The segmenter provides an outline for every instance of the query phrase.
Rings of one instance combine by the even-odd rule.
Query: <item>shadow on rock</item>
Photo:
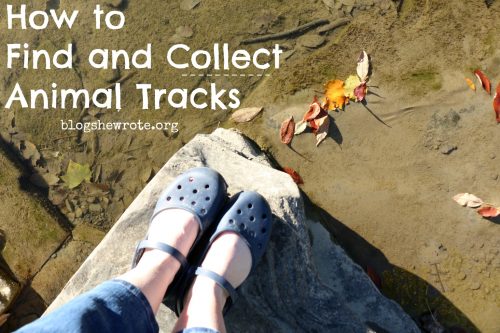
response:
[[[328,133],[328,136],[334,140],[339,146],[341,146],[343,142],[343,137],[333,117],[330,117],[330,125]]]
[[[31,178],[34,172],[33,168],[28,161],[25,161],[13,146],[13,144],[0,135],[0,152],[6,156],[10,162],[16,166],[21,173],[20,177],[18,179],[19,188],[23,191],[28,193],[41,202],[42,206],[46,209],[48,213],[52,215],[58,223],[61,228],[67,231],[73,230],[73,227],[68,220],[52,202],[48,198],[48,188],[46,189],[36,186],[32,183]]]
[[[406,312],[410,314],[424,332],[430,332],[429,325],[440,324],[448,328],[442,332],[455,332],[458,326],[470,333],[479,331],[475,325],[438,290],[421,278],[402,268],[392,265],[387,259],[383,253],[354,231],[319,207],[315,205],[302,192],[309,218],[319,222],[328,230],[331,239],[342,247],[355,262],[366,270],[368,266],[381,277],[382,285],[380,290],[384,295],[400,304]],[[431,312],[433,323],[429,323],[421,319]],[[371,327],[377,332],[382,332],[376,327]]]

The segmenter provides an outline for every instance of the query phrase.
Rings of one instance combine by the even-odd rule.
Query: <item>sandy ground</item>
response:
[[[43,75],[30,71],[0,69],[0,92],[3,98],[17,80],[28,86],[48,88],[54,80],[61,86],[94,88],[107,86],[110,76],[124,77],[131,72],[99,73],[80,60],[96,46],[133,49],[144,48],[147,41],[153,43],[156,66],[153,71],[140,71],[124,83],[124,110],[120,112],[93,109],[88,112],[68,111],[48,112],[17,110],[0,116],[6,129],[15,120],[17,130],[46,151],[58,151],[59,176],[70,160],[91,164],[94,182],[110,187],[102,210],[75,220],[74,207],[58,206],[74,225],[85,223],[106,231],[147,182],[150,174],[154,174],[173,153],[197,133],[208,133],[218,126],[239,128],[271,153],[280,165],[295,168],[304,178],[303,192],[319,207],[311,209],[311,215],[330,229],[333,239],[343,245],[358,263],[375,268],[383,280],[382,291],[397,300],[415,319],[431,308],[444,325],[466,327],[469,331],[499,332],[500,232],[498,222],[481,219],[473,210],[460,207],[451,198],[460,191],[473,193],[492,203],[500,204],[499,180],[500,163],[499,133],[491,106],[491,98],[480,89],[474,94],[463,81],[477,68],[483,69],[495,84],[500,80],[499,25],[500,3],[495,0],[488,9],[484,1],[405,0],[398,14],[397,4],[389,0],[365,1],[276,1],[270,2],[213,0],[186,12],[180,9],[179,2],[122,1],[119,8],[127,14],[127,27],[119,34],[107,31],[95,32],[90,26],[80,25],[69,31],[51,31],[13,35],[0,30],[0,40],[27,40],[33,45],[58,48],[71,40],[78,48],[74,71],[48,72]],[[319,48],[306,48],[295,38],[278,41],[285,49],[296,51],[278,70],[265,72],[271,77],[189,78],[167,68],[163,58],[177,27],[189,25],[195,34],[183,41],[197,48],[209,48],[216,42],[227,42],[236,47],[242,39],[286,30],[322,17],[333,20],[350,11],[353,15],[351,23],[330,33]],[[290,115],[300,118],[315,94],[321,94],[323,84],[330,79],[344,79],[355,72],[356,59],[363,48],[371,55],[373,70],[367,102],[372,114],[360,104],[349,105],[344,112],[330,113],[335,122],[327,140],[317,149],[313,135],[305,134],[294,139],[291,150],[278,141],[279,124]],[[244,106],[264,106],[264,114],[249,124],[237,125],[227,120],[229,112],[202,110],[180,110],[142,111],[134,84],[147,81],[160,88],[184,87],[189,89],[215,82],[222,87],[238,87],[242,93]],[[182,131],[176,136],[156,132],[88,134],[72,137],[60,131],[57,119],[107,120],[180,121]],[[91,12],[97,1],[55,1],[59,10],[78,8],[81,12],[80,21],[92,22]],[[86,193],[80,187],[68,194],[76,206],[86,205]],[[32,8],[45,8],[45,1],[32,1]],[[245,48],[272,47],[274,41]],[[55,293],[49,287],[38,292],[44,295]],[[49,196],[63,186],[49,189]],[[317,35],[313,29],[306,36]],[[457,148],[445,155],[451,146]]]

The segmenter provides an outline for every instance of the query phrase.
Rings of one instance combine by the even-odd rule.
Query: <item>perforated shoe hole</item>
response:
[[[266,233],[267,229],[266,231],[266,228],[262,228],[261,231],[262,233]]]
[[[242,212],[239,208],[237,211],[237,214],[241,214]]]
[[[195,189],[193,190],[193,194],[195,194],[199,192],[197,191],[199,190]]]
[[[179,200],[182,201],[184,200],[184,197],[180,197]]]
[[[248,204],[248,208],[251,209],[253,208],[253,206],[250,202],[250,204]]]
[[[240,229],[243,230],[247,229],[246,228],[245,224],[241,223],[240,225]]]
[[[206,197],[205,199],[206,201],[210,201],[210,197]]]
[[[201,209],[201,214],[205,215],[204,214],[206,213],[206,209]]]
[[[209,183],[208,185],[207,183],[205,186],[205,189],[209,189],[210,187]]]
[[[254,216],[250,216],[249,220],[253,222],[255,219],[255,217]]]
[[[196,205],[196,203],[197,202],[193,201],[192,200],[191,205],[195,206],[193,205]]]
[[[232,220],[231,218],[229,221],[230,224],[233,224],[234,222],[233,218]]]
[[[267,217],[266,213],[265,215],[264,213],[262,216],[262,219],[266,219]]]
[[[170,201],[171,199],[171,197],[169,195],[166,199],[166,201]]]
[[[193,182],[194,180],[194,178],[193,177],[189,177],[189,182]]]
[[[181,190],[182,188],[181,184],[180,186],[179,184],[177,187],[178,190]]]

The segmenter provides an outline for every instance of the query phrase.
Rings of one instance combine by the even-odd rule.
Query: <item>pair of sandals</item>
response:
[[[241,192],[235,195],[228,201],[227,186],[222,176],[217,172],[209,168],[195,168],[189,170],[176,178],[163,192],[157,202],[151,221],[163,211],[171,209],[182,209],[193,213],[199,224],[199,231],[187,258],[175,248],[167,244],[148,240],[148,236],[137,245],[133,261],[132,267],[136,266],[146,249],[159,249],[171,255],[179,261],[181,266],[173,281],[166,292],[163,303],[178,315],[182,312],[184,298],[196,276],[201,275],[212,279],[222,288],[226,290],[229,296],[224,307],[224,315],[237,299],[237,291],[225,278],[214,272],[200,267],[212,243],[224,232],[233,232],[237,234],[248,244],[252,257],[251,273],[258,263],[264,252],[269,241],[272,222],[272,214],[268,203],[261,195],[255,192]],[[175,223],[175,221],[166,221],[163,223]]]

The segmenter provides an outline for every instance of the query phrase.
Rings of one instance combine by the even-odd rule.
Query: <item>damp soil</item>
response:
[[[120,33],[92,29],[94,1],[77,0],[70,2],[34,0],[27,9],[80,10],[79,24],[71,30],[36,32],[0,32],[0,40],[28,42],[33,47],[58,50],[71,41],[75,46],[74,69],[59,71],[8,70],[0,67],[0,94],[4,102],[16,82],[28,87],[50,88],[52,81],[63,87],[94,89],[108,86],[123,77],[123,110],[11,110],[0,115],[2,136],[25,156],[25,141],[36,144],[40,157],[33,162],[33,154],[28,154],[31,171],[62,176],[70,160],[91,166],[92,182],[69,191],[61,181],[46,189],[48,197],[73,228],[89,227],[84,231],[106,232],[139,192],[170,157],[197,133],[209,133],[219,126],[238,128],[271,154],[279,165],[294,168],[304,178],[303,193],[310,201],[310,215],[330,232],[332,240],[342,245],[356,262],[377,272],[382,280],[382,292],[396,300],[417,322],[425,312],[433,311],[434,318],[446,327],[463,327],[472,332],[500,332],[500,285],[500,226],[498,221],[482,219],[473,210],[460,207],[451,198],[460,191],[474,193],[489,202],[500,204],[499,180],[500,166],[499,130],[491,106],[491,98],[479,86],[475,94],[466,86],[465,77],[473,78],[473,69],[482,68],[496,84],[500,79],[499,24],[500,2],[495,1],[380,0],[270,1],[202,1],[191,10],[182,10],[179,1],[110,1],[110,6],[124,11],[127,17],[126,27]],[[188,77],[166,66],[164,54],[180,36],[173,37],[180,26],[189,26],[193,35],[180,40],[194,48],[209,49],[216,43],[227,42],[236,50],[243,39],[285,31],[319,19],[335,20],[347,17],[351,21],[317,39],[318,28],[305,32],[315,43],[300,36],[244,46],[250,50],[280,44],[288,53],[279,70],[266,71],[270,76],[225,76]],[[291,115],[299,120],[315,95],[321,96],[324,83],[332,79],[344,79],[355,72],[357,58],[362,48],[370,54],[373,69],[366,106],[354,103],[339,112],[331,112],[333,125],[325,142],[316,148],[314,136],[308,133],[295,137],[290,147],[279,143],[279,124]],[[141,111],[141,95],[135,90],[135,84],[144,82],[166,89],[206,87],[214,81],[221,88],[239,88],[244,106],[264,107],[262,115],[248,124],[235,124],[229,120],[230,111],[165,109]],[[103,72],[91,68],[84,59],[92,49],[100,47],[133,50],[146,48],[146,43],[152,43],[155,67],[152,71],[128,71],[123,69]],[[70,133],[61,131],[59,119],[117,121],[179,121],[181,132],[122,132]],[[69,277],[46,272],[54,286],[32,286],[49,303]],[[63,271],[72,255],[57,255],[54,259],[53,272]],[[98,243],[99,236],[92,234],[84,244]],[[264,74],[249,70],[237,74]],[[5,63],[5,55],[0,53],[0,62]],[[218,74],[211,69],[204,74]]]

